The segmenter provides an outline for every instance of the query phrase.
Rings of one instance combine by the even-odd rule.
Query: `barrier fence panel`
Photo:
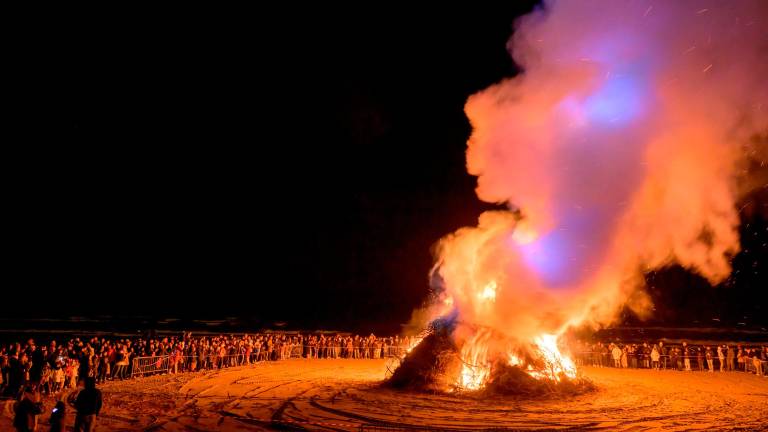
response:
[[[170,356],[165,355],[165,356],[139,357],[132,359],[131,377],[141,376],[145,376],[163,373],[167,373],[169,370],[170,360]]]
[[[130,376],[147,376],[162,373],[217,369],[227,367],[246,365],[264,361],[269,361],[299,358],[323,359],[332,358],[383,358],[400,357],[406,353],[406,348],[398,346],[389,346],[378,349],[364,348],[350,348],[338,346],[326,347],[321,347],[302,345],[286,345],[275,347],[271,350],[265,349],[252,351],[249,356],[243,353],[223,355],[212,353],[208,353],[200,355],[188,355],[182,356],[172,355],[136,357],[131,360]]]

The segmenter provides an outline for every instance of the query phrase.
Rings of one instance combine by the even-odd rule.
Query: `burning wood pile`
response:
[[[465,325],[445,318],[432,323],[431,328],[423,338],[403,359],[388,381],[388,385],[402,389],[455,393],[468,393],[480,395],[517,395],[576,394],[594,389],[590,382],[579,377],[575,366],[569,357],[561,354],[554,336],[544,335],[533,343],[527,345],[516,345],[509,340],[502,344],[496,344],[496,340],[503,340],[503,336],[489,328],[475,329],[474,336],[461,347],[455,344],[454,332]],[[504,350],[497,350],[498,346],[506,346]]]

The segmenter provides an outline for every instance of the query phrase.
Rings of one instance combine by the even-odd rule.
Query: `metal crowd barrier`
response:
[[[408,350],[404,347],[393,347],[381,348],[377,356],[371,354],[370,348],[353,348],[351,352],[346,347],[327,347],[319,348],[315,346],[301,345],[293,345],[276,348],[271,351],[263,350],[251,352],[250,357],[243,353],[223,355],[209,353],[201,356],[193,355],[178,356],[174,355],[136,357],[132,359],[130,367],[130,377],[148,376],[173,372],[180,372],[208,370],[252,364],[264,361],[275,361],[296,358],[309,358],[313,359],[338,358],[348,359],[355,358],[384,358],[399,357]],[[368,353],[362,353],[366,349]]]
[[[686,356],[682,355],[674,356],[668,354],[666,355],[659,355],[659,369],[678,369],[678,365],[670,362],[673,357],[680,360],[680,364],[684,368],[684,361],[688,359],[692,370],[695,368],[699,370],[708,370],[707,359],[703,356]],[[614,367],[615,361],[611,353],[593,352],[581,352],[576,354],[576,359],[581,366],[588,365],[610,367]],[[737,358],[733,358],[733,364],[734,366],[733,371],[749,372],[756,373],[756,369],[751,358],[746,358],[744,362],[738,362]],[[635,357],[637,365],[636,367],[628,366],[632,364],[631,357],[627,357],[627,368],[646,369],[652,369],[653,362],[649,357],[648,359]],[[721,370],[721,364],[727,365],[727,358],[721,361],[719,357],[712,358],[713,366],[713,370]],[[760,360],[762,376],[767,374],[768,360]],[[649,367],[641,366],[646,360],[649,364]]]
[[[160,374],[218,369],[252,364],[264,361],[274,361],[293,358],[311,358],[315,360],[317,352],[313,351],[317,347],[293,345],[285,348],[284,353],[281,348],[270,352],[261,351],[253,352],[248,357],[244,354],[221,355],[213,354],[208,354],[201,356],[178,356],[172,355],[141,357],[133,358],[130,367],[130,377],[148,376]],[[615,367],[615,362],[612,356],[604,353],[590,352],[583,352],[576,355],[577,362],[581,365]],[[319,358],[362,358],[362,348],[355,348],[352,353],[344,348],[333,352],[331,355],[324,355]],[[677,356],[682,366],[685,359],[694,360],[690,362],[691,369],[708,370],[706,359],[695,356]],[[751,359],[741,363],[734,359],[734,371],[758,373]],[[388,347],[385,351],[383,348],[379,358],[399,357],[407,351],[405,347]],[[678,365],[668,362],[672,355],[660,355],[659,368],[678,370]],[[632,361],[627,361],[627,368],[653,369],[653,361],[648,360],[649,367],[644,366],[645,359],[637,359],[637,367],[631,367]],[[761,360],[761,374],[765,375],[768,371],[768,361]],[[720,362],[717,356],[713,361],[713,370],[720,370]]]
[[[169,369],[170,356],[139,357],[132,359],[131,370],[131,377],[141,376],[145,376],[163,373],[167,373]]]

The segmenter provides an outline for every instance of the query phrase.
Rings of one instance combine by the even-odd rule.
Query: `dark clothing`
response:
[[[99,360],[97,381],[105,382],[108,375],[109,365],[107,356],[102,355]]]
[[[32,427],[34,424],[34,417],[42,412],[42,406],[40,403],[36,403],[26,398],[24,398],[16,404],[13,424],[17,431],[22,432],[32,431]]]
[[[100,391],[95,388],[84,388],[78,395],[74,404],[79,416],[86,416],[94,414],[98,415],[102,406],[102,396]]]
[[[29,372],[30,374],[30,381],[34,383],[39,383],[41,379],[43,366],[45,358],[39,346],[33,353],[31,357],[32,365]]]
[[[95,426],[96,415],[82,415],[78,413],[75,420],[74,431],[77,432],[92,432]]]
[[[64,421],[64,411],[60,409],[51,415],[49,420],[50,428],[50,432],[64,432],[64,427],[63,423]]]
[[[18,396],[25,379],[25,372],[21,362],[12,356],[9,360],[8,371],[8,385],[5,390],[5,395],[14,398]]]
[[[90,357],[84,354],[79,357],[79,366],[78,375],[79,379],[83,379],[90,376]]]
[[[57,355],[55,352],[50,352],[47,357],[45,361],[49,364],[52,369],[55,368],[56,365]]]

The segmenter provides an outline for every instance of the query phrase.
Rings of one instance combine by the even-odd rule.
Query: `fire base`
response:
[[[558,381],[547,379],[538,379],[533,377],[519,367],[498,363],[492,369],[489,380],[484,388],[477,392],[482,395],[500,395],[536,397],[545,396],[573,396],[596,390],[596,386],[590,381],[584,378],[568,378],[562,375]]]
[[[451,335],[453,329],[453,325],[437,325],[433,324],[431,331],[403,360],[384,384],[389,387],[403,390],[439,393],[458,393],[482,397],[501,396],[546,397],[572,396],[596,390],[594,384],[583,378],[571,378],[561,375],[558,379],[536,378],[520,367],[498,362],[493,365],[486,383],[481,389],[469,390],[458,385],[458,380],[465,365]]]

